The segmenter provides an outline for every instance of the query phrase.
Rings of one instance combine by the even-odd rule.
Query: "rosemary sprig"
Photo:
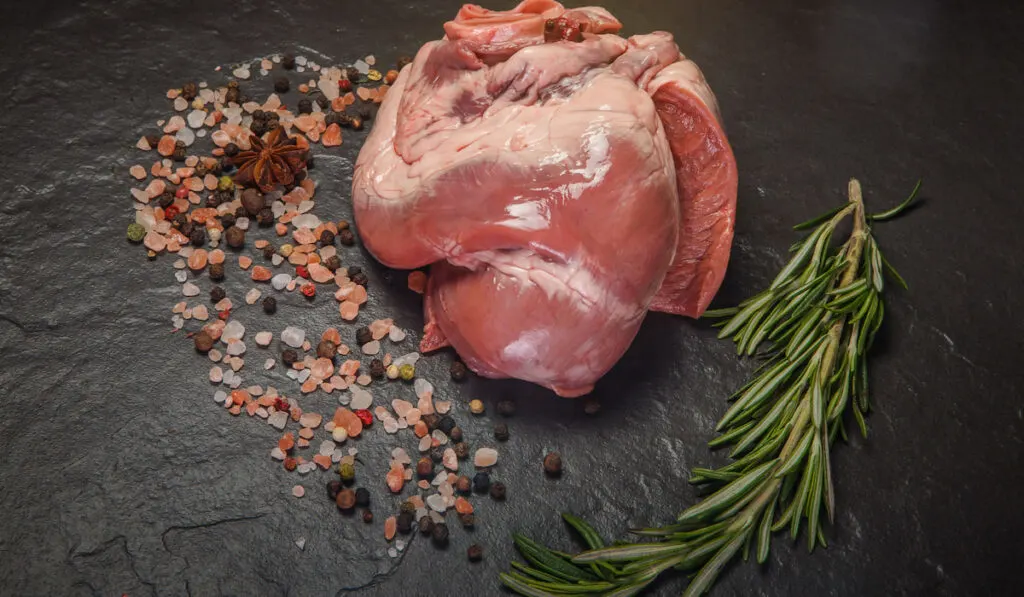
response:
[[[850,179],[848,203],[794,228],[812,231],[792,248],[793,255],[768,288],[733,308],[706,312],[705,317],[719,319],[720,337],[733,340],[740,355],[760,354],[766,359],[757,376],[732,396],[732,404],[715,428],[721,435],[710,443],[713,448],[731,446],[731,463],[717,469],[694,468],[690,481],[709,491],[701,501],[681,513],[674,524],[632,532],[655,540],[607,546],[591,526],[570,514],[562,515],[590,549],[574,556],[551,550],[517,534],[515,544],[530,565],[512,563],[515,570],[500,575],[503,584],[525,597],[595,595],[622,597],[637,594],[663,572],[671,568],[694,573],[683,596],[696,596],[707,592],[727,563],[740,554],[748,560],[752,547],[758,563],[767,561],[772,533],[787,529],[795,541],[804,530],[809,551],[819,544],[826,547],[822,516],[832,522],[835,510],[830,451],[837,437],[847,438],[843,419],[849,412],[864,436],[867,432],[864,416],[870,408],[866,357],[884,316],[883,294],[885,273],[905,287],[905,283],[883,256],[872,234],[870,222],[889,220],[904,212],[916,198],[921,182],[901,205],[873,216],[866,214],[858,180]],[[852,232],[844,243],[835,247],[831,241],[839,222],[852,217]]]

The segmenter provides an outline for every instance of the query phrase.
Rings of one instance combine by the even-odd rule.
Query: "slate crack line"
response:
[[[338,597],[344,594],[356,591],[378,585],[382,583],[392,576],[400,567],[403,562],[406,555],[411,549],[412,545],[415,541],[418,534],[414,533],[395,564],[387,571],[383,573],[374,574],[367,582],[360,585],[340,588],[334,595]]]

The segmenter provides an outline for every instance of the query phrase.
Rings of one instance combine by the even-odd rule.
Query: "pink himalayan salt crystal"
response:
[[[343,320],[350,321],[354,320],[357,316],[359,311],[359,304],[346,300],[340,304],[339,311],[340,316]],[[148,234],[146,238],[150,238]]]
[[[437,401],[435,404],[435,409],[438,414],[446,414],[450,411],[451,405],[451,401]]]
[[[323,416],[317,413],[307,412],[300,415],[299,423],[301,426],[314,429],[319,427],[322,422]]]
[[[154,198],[160,196],[165,192],[166,188],[166,183],[162,180],[158,179],[150,182],[146,189],[145,189],[150,198]]]
[[[147,203],[150,201],[150,197],[146,191],[135,188],[131,188],[131,194],[135,200],[141,203]]]
[[[223,379],[223,370],[219,366],[215,366],[210,369],[209,376],[209,380],[213,383],[220,383]]]
[[[305,494],[305,490],[303,486],[299,485],[295,485],[292,489],[292,495],[297,498],[302,498]]]
[[[321,283],[327,283],[333,279],[334,275],[329,269],[318,263],[311,263],[307,265],[307,269],[311,278],[316,282]]]
[[[432,395],[426,395],[418,399],[417,409],[424,415],[434,414],[435,410],[433,404]]]
[[[281,198],[284,203],[298,205],[305,201],[309,200],[310,198],[308,191],[299,185]]]
[[[149,249],[155,252],[160,252],[166,248],[167,242],[163,236],[151,230],[144,238],[144,245]]]
[[[184,118],[178,115],[171,117],[168,122],[164,127],[163,131],[168,134],[173,133],[185,127],[186,124]]]
[[[129,173],[138,180],[142,180],[146,178],[147,174],[146,169],[142,166],[137,164],[130,167]]]
[[[145,136],[139,138],[139,140],[136,145],[137,148],[144,151],[148,151],[152,150],[152,147],[148,141]]]
[[[409,402],[404,400],[398,399],[394,399],[391,403],[396,415],[400,418],[406,417],[407,414],[413,409],[413,405]]]
[[[387,541],[391,541],[395,536],[397,529],[397,519],[395,516],[391,516],[385,521],[384,528],[384,536]]]
[[[356,383],[362,386],[368,386],[372,381],[372,377],[368,374],[361,374],[356,378]]]
[[[208,173],[204,176],[203,181],[204,187],[208,190],[215,190],[218,185],[218,179],[213,175]]]
[[[231,141],[231,136],[229,133],[222,129],[213,132],[210,137],[214,144],[222,148],[229,144]]]
[[[200,304],[192,309],[192,318],[202,321],[206,321],[209,316],[208,308],[204,305]]]
[[[458,458],[453,448],[446,448],[443,454],[442,461],[444,467],[451,471],[458,471]]]
[[[482,468],[494,466],[497,462],[498,458],[498,452],[492,448],[479,448],[474,455],[474,466]]]
[[[380,319],[374,321],[368,326],[372,334],[372,338],[375,340],[379,340],[388,334],[388,332],[393,324],[393,320],[389,318],[387,319]]]
[[[386,476],[386,484],[392,493],[400,493],[405,481],[405,475],[401,464],[395,463],[393,461],[391,468]]]
[[[318,358],[316,360],[311,368],[311,375],[322,380],[331,377],[334,372],[334,364],[330,359],[324,358]]]
[[[405,419],[408,424],[414,425],[421,420],[422,415],[418,408],[413,408],[406,414]]]
[[[298,228],[293,233],[293,239],[300,244],[311,244],[316,243],[317,239],[313,231],[308,228]]]
[[[178,314],[184,312],[187,306],[187,304],[184,300],[175,304],[172,308],[172,313]]]

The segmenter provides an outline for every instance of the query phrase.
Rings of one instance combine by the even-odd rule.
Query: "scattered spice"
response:
[[[428,515],[423,517],[419,519],[418,526],[419,532],[424,535],[428,535],[431,534],[435,525],[433,519]]]
[[[486,471],[482,471],[475,474],[473,478],[473,490],[477,493],[487,493],[490,487],[490,476]]]
[[[506,487],[503,483],[499,482],[493,482],[490,488],[490,495],[492,499],[499,501],[505,500],[506,496]]]
[[[477,399],[470,400],[469,406],[471,413],[478,415],[485,413],[485,408],[484,404],[481,400]]]
[[[205,331],[202,331],[194,336],[194,343],[196,351],[205,354],[209,352],[213,347],[215,341],[209,333]]]
[[[478,544],[473,544],[468,547],[467,552],[467,557],[470,562],[478,562],[482,560],[483,556],[483,548]]]
[[[355,490],[355,504],[360,507],[368,507],[370,503],[370,492],[366,488],[360,487]]]
[[[355,492],[351,489],[346,488],[341,490],[338,494],[336,500],[336,504],[339,509],[345,512],[349,512],[354,508],[356,501]]]
[[[271,296],[265,297],[262,302],[262,307],[265,313],[273,315],[277,309],[277,302],[275,298]]]
[[[543,468],[546,474],[553,477],[561,475],[562,469],[562,460],[558,452],[550,452],[543,458]]]
[[[147,233],[145,227],[138,223],[130,223],[127,228],[127,238],[130,242],[137,243],[141,242]]]
[[[415,367],[410,364],[403,364],[399,369],[399,375],[403,381],[412,381],[415,376]]]
[[[222,287],[218,286],[214,286],[210,291],[210,299],[212,303],[217,303],[226,298],[226,291]]]
[[[433,542],[437,547],[442,548],[446,547],[449,542],[449,531],[447,525],[440,522],[439,524],[435,524],[431,532]]]
[[[207,271],[209,276],[211,280],[216,281],[221,281],[225,279],[225,269],[223,263],[212,263],[209,267]]]
[[[412,512],[404,511],[398,515],[396,523],[397,531],[403,534],[409,534],[412,529],[412,525],[414,521],[414,515]]]
[[[355,468],[353,464],[348,462],[342,462],[339,466],[339,473],[341,480],[345,483],[350,483],[354,480],[355,476]]]
[[[496,440],[503,441],[507,441],[509,438],[509,429],[507,424],[503,423],[497,423],[494,428],[494,436]]]
[[[363,521],[368,524],[373,522],[374,515],[369,509],[363,511],[362,516]]]
[[[457,478],[455,486],[456,491],[462,494],[467,494],[471,493],[472,489],[472,482],[467,476],[463,475]]]

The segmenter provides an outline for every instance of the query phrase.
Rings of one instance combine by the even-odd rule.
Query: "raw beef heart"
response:
[[[526,0],[511,11],[491,11],[468,4],[445,26],[446,38],[425,44],[389,91],[356,164],[353,191],[356,222],[366,248],[386,266],[409,269],[432,264],[425,300],[426,327],[421,351],[451,345],[474,371],[489,377],[514,377],[547,386],[563,397],[586,394],[628,348],[649,308],[696,317],[706,310],[726,270],[733,232],[737,179],[735,160],[720,125],[715,99],[696,65],[682,56],[669,33],[659,32],[624,39],[615,34],[622,25],[603,8],[566,9],[551,0]]]

